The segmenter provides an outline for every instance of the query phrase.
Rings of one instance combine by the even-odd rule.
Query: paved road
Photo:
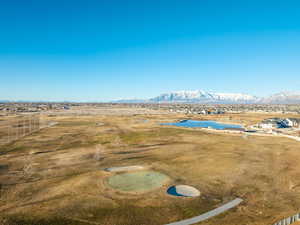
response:
[[[217,208],[201,215],[188,219],[172,223],[166,224],[167,225],[189,225],[193,224],[206,220],[210,218],[218,215],[240,204],[243,200],[239,198],[236,198],[236,199]]]

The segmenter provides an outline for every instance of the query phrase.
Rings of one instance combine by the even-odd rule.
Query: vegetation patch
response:
[[[126,173],[118,174],[113,176],[108,179],[108,182],[109,186],[117,190],[127,192],[143,192],[150,191],[154,189],[158,188],[164,185],[169,179],[166,175],[158,172],[150,171],[137,171],[139,172]]]

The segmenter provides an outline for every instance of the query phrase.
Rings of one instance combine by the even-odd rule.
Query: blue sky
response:
[[[146,98],[155,96],[161,93],[177,90],[191,90],[200,89],[219,92],[240,92],[263,96],[282,91],[300,91],[300,2],[288,0],[283,1],[269,0],[155,0],[45,0],[11,0],[0,2],[0,99],[17,100],[52,100],[95,101],[130,98]]]

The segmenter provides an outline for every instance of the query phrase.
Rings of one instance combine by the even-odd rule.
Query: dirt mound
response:
[[[195,188],[191,186],[185,185],[178,185],[170,187],[167,191],[168,194],[176,196],[191,197],[197,197],[201,195],[200,191]]]

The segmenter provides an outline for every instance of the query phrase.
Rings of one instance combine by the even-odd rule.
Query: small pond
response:
[[[181,127],[198,128],[196,127],[203,128],[212,128],[218,130],[231,129],[235,129],[244,128],[240,125],[232,124],[227,124],[221,123],[214,121],[203,121],[187,120],[183,120],[183,121],[172,123],[162,123],[162,125],[169,125]]]

